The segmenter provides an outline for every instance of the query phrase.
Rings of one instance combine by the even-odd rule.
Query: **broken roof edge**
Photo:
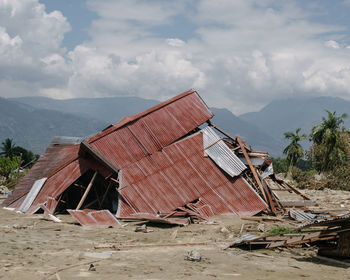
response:
[[[54,136],[51,141],[50,145],[77,145],[81,143],[86,137],[80,137],[62,136]]]
[[[197,91],[193,89],[184,92],[154,106],[138,114],[124,117],[122,120],[115,124],[109,127],[108,127],[99,133],[94,136],[85,139],[88,143],[92,143],[101,138],[112,133],[118,129],[126,125],[143,117],[164,107],[191,94],[196,94],[200,100],[211,114],[211,119],[214,115],[209,108]]]

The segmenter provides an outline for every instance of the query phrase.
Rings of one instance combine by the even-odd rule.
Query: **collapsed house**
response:
[[[94,136],[85,139],[69,137],[55,137],[45,153],[17,185],[12,193],[3,203],[4,207],[31,214],[41,212],[52,214],[68,211],[81,225],[111,225],[119,223],[118,219],[129,219],[142,217],[164,221],[171,217],[195,216],[204,219],[218,215],[228,215],[251,216],[263,211],[278,212],[283,208],[277,197],[269,190],[267,178],[272,178],[267,168],[267,176],[262,177],[257,168],[262,166],[269,154],[252,151],[239,137],[233,138],[209,121],[214,116],[196,91],[190,90],[134,116],[126,117],[116,124],[111,126]]]

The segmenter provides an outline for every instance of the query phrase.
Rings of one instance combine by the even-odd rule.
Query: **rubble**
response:
[[[83,226],[98,227],[121,225],[119,220],[137,219],[163,223],[182,225],[203,220],[219,215],[236,215],[248,217],[264,212],[273,215],[284,214],[286,202],[279,198],[278,190],[294,194],[294,202],[304,206],[312,204],[310,199],[287,183],[274,175],[272,166],[268,159],[268,153],[254,151],[239,137],[234,138],[211,122],[213,115],[195,90],[190,90],[137,115],[125,118],[94,136],[86,138],[62,137],[55,137],[45,153],[17,185],[13,193],[3,202],[2,206],[30,214],[43,212],[51,215],[68,212]]]
[[[1,205],[5,208],[28,214],[42,214],[54,221],[64,223],[57,215],[68,212],[79,225],[86,227],[100,228],[121,227],[126,220],[132,224],[132,231],[148,233],[154,231],[147,226],[162,224],[166,227],[179,226],[169,235],[173,243],[159,243],[145,244],[130,242],[99,242],[93,249],[109,248],[114,250],[155,247],[206,246],[208,242],[195,242],[195,238],[181,242],[179,238],[181,228],[192,223],[217,225],[215,242],[231,242],[229,247],[268,248],[317,246],[319,254],[325,256],[350,257],[349,246],[349,217],[340,215],[348,213],[350,198],[346,192],[341,194],[326,190],[327,197],[323,199],[317,197],[318,191],[310,190],[302,192],[289,183],[274,174],[268,153],[254,150],[240,137],[233,137],[211,122],[213,115],[196,91],[190,90],[137,115],[128,117],[89,138],[56,137],[43,155]],[[235,231],[212,220],[214,216],[240,216],[244,223]],[[269,235],[271,225],[292,224],[291,232]],[[198,262],[203,258],[197,251],[191,250],[185,259]],[[331,208],[323,209],[317,204],[333,199],[337,200]]]

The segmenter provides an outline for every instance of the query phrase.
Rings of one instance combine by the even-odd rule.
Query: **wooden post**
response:
[[[266,203],[268,204],[268,201],[266,197],[264,189],[257,173],[253,165],[252,164],[247,152],[248,151],[246,151],[241,139],[237,136],[236,139],[238,143],[239,144],[247,162],[252,173],[258,185]]]
[[[79,210],[84,202],[93,184],[95,179],[98,172],[96,170],[90,182],[81,199],[76,209],[77,210]]]
[[[112,184],[112,181],[110,181],[105,192],[101,201],[101,206],[102,206],[104,202],[110,188]]]
[[[266,180],[264,178],[263,181],[265,184],[266,193],[268,198],[268,200],[271,210],[274,214],[276,214],[276,210],[274,206],[270,192],[269,187]]]

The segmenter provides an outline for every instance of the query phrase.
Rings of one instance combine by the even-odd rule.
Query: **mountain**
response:
[[[107,126],[107,123],[91,118],[85,118],[70,114],[49,110],[35,108],[29,105],[0,98],[0,143],[4,141],[7,138],[12,138],[15,144],[23,147],[39,154],[43,153],[53,137],[58,135],[63,136],[76,136],[80,137],[94,134]]]
[[[301,128],[302,133],[309,135],[313,126],[321,123],[323,117],[327,117],[326,109],[335,112],[339,115],[346,113],[350,116],[350,101],[339,98],[329,97],[318,97],[314,98],[297,98],[273,101],[261,110],[257,112],[248,113],[238,116],[242,119],[250,123],[254,123],[265,132],[267,133],[277,141],[282,142],[285,146],[286,142],[283,136],[283,133],[289,131],[295,132],[296,128]],[[346,119],[345,123],[345,127],[350,128],[350,119]],[[304,142],[304,147],[308,147],[311,143]]]
[[[110,124],[114,124],[124,117],[129,115],[133,115],[143,111],[159,103],[159,101],[139,98],[137,97],[123,97],[101,98],[83,98],[60,100],[52,99],[44,97],[23,97],[19,98],[14,98],[10,100],[22,103],[38,109],[56,110],[66,113],[74,114],[78,116],[95,119]],[[215,115],[213,122],[233,136],[239,135],[257,150],[264,150],[269,152],[275,156],[281,149],[281,143],[276,141],[262,130],[246,121],[241,119],[228,110],[224,109],[210,108]]]
[[[258,127],[253,124],[246,121],[240,118],[235,115],[230,111],[226,109],[211,108],[211,110],[215,115],[211,122],[224,130],[232,136],[239,136],[243,139],[246,140],[247,144],[252,146],[255,150],[260,151],[265,151],[269,152],[272,156],[279,156],[282,149],[282,143],[275,139]]]
[[[117,123],[121,119],[126,116],[133,115],[143,111],[159,103],[159,101],[139,98],[137,97],[121,97],[99,98],[81,98],[60,100],[43,97],[22,97],[9,99],[10,100],[26,104],[39,109],[54,110],[83,117],[95,119],[111,124]]]

